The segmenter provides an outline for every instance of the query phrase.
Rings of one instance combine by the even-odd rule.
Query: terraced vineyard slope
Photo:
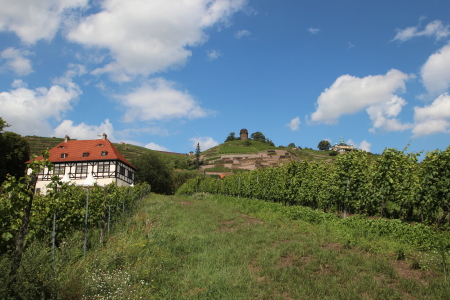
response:
[[[201,158],[205,162],[201,168],[206,174],[227,175],[242,170],[252,170],[260,168],[280,166],[291,161],[321,161],[334,162],[335,156],[329,156],[331,151],[319,151],[308,149],[304,149],[285,147],[276,147],[266,143],[255,141],[243,141],[239,140],[224,143],[207,150],[202,153]]]

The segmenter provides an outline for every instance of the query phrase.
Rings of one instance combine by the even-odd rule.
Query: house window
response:
[[[133,172],[130,170],[128,170],[128,178],[133,179]]]
[[[55,165],[54,168],[53,174],[57,175],[61,174],[65,174],[65,166],[63,166]]]
[[[108,152],[106,151],[102,151],[101,154],[101,156],[106,156]]]
[[[97,172],[100,173],[108,173],[110,171],[110,167],[109,163],[100,162],[98,166]]]
[[[77,165],[76,168],[76,173],[79,174],[87,174],[88,172],[88,166],[86,165]]]
[[[60,146],[57,148],[67,148],[64,146]]]
[[[89,153],[87,152],[83,152],[82,158],[83,157],[88,157],[89,155]]]
[[[69,155],[66,153],[62,153],[60,157],[63,158],[65,158]]]
[[[101,144],[99,144],[95,146],[99,147],[103,147],[105,145]]]
[[[121,175],[125,175],[125,168],[123,166],[119,166],[119,172]]]

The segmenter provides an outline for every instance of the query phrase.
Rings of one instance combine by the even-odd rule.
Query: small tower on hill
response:
[[[247,129],[241,129],[240,132],[240,140],[248,140],[248,133]]]

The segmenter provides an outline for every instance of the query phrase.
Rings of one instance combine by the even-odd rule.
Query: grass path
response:
[[[212,197],[183,197],[152,195],[142,203],[138,211],[123,224],[114,229],[105,246],[92,249],[87,257],[76,262],[65,268],[61,267],[61,298],[66,299],[377,299],[450,299],[450,290],[442,275],[435,272],[411,269],[407,261],[396,260],[390,255],[377,255],[354,248],[349,248],[337,241],[332,229],[267,214],[265,218],[256,218]]]

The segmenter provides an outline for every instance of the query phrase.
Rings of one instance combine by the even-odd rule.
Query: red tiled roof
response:
[[[54,163],[67,162],[90,161],[113,160],[119,160],[135,169],[138,169],[128,162],[125,158],[108,139],[97,139],[95,140],[70,140],[66,142],[62,142],[53,148],[49,150],[50,155],[49,160]],[[102,157],[102,151],[106,151],[106,155]],[[37,160],[42,160],[42,155],[37,158]],[[86,157],[82,157],[84,153],[88,153]],[[62,154],[66,154],[66,158],[62,158]]]

